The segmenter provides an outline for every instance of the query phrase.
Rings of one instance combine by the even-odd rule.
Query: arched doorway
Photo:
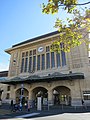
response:
[[[23,95],[21,95],[21,89],[20,87],[17,91],[16,89],[15,95],[16,93],[16,103],[19,103],[22,96],[22,104],[23,104],[28,101],[28,97],[29,93],[27,89],[23,88]]]
[[[48,90],[46,88],[42,87],[37,87],[33,89],[33,93],[34,105],[37,106],[37,98],[40,97],[41,97],[42,101],[42,105],[44,105],[46,103],[44,102],[48,100]]]
[[[59,104],[63,105],[61,104],[66,105],[71,105],[71,92],[69,88],[64,86],[58,86],[53,89],[53,93],[54,105],[61,105]]]

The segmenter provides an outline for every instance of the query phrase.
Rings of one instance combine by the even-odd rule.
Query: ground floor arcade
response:
[[[23,105],[26,101],[29,101],[32,106],[35,106],[37,103],[37,98],[40,97],[41,97],[42,101],[42,105],[48,104],[51,105],[66,105],[77,106],[81,106],[82,104],[83,95],[83,91],[85,91],[85,86],[84,81],[85,83],[84,74],[80,73],[71,73],[67,74],[55,73],[54,74],[47,76],[40,77],[40,76],[35,75],[24,78],[17,77],[10,79],[6,81],[2,81],[4,82],[2,83],[9,84],[11,88],[10,91],[10,100],[12,100],[12,98],[15,102],[19,102],[22,98]]]
[[[68,105],[75,106],[83,104],[81,103],[82,97],[81,88],[80,83],[79,85],[80,80],[72,81],[66,80],[68,81],[54,81],[49,83],[47,82],[43,82],[28,84],[23,84],[23,93],[21,93],[22,91],[21,84],[13,85],[11,85],[12,91],[10,95],[11,95],[10,98],[14,100],[16,102],[18,102],[21,98],[22,97],[23,104],[24,103],[29,100],[33,107],[34,106],[37,104],[37,98],[40,97],[42,98],[42,105],[44,105],[48,103],[48,104],[53,105]]]

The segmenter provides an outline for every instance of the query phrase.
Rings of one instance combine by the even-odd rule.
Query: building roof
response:
[[[0,77],[7,77],[8,75],[8,71],[1,71],[0,73]]]
[[[36,41],[43,38],[50,37],[50,36],[60,33],[57,31],[55,31],[53,32],[39,36],[31,39],[29,39],[23,42],[13,45],[12,48],[14,47],[18,47],[17,46],[25,44],[31,42]]]
[[[64,74],[60,73],[56,72],[58,73],[54,72],[56,73],[50,74],[47,76],[39,77],[41,76],[35,75],[29,76],[25,78],[16,77],[6,80],[1,81],[1,83],[8,84],[17,84],[28,83],[43,82],[59,81],[64,80],[71,80],[84,79],[84,74],[82,73],[74,73]]]

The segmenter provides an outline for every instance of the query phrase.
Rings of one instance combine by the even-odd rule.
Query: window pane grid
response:
[[[29,72],[32,72],[32,57],[30,57],[29,60]]]
[[[46,53],[46,69],[50,68],[50,53]]]
[[[55,67],[55,63],[54,52],[51,52],[51,68]]]
[[[40,69],[44,70],[45,68],[45,54],[42,54],[42,68]]]
[[[56,53],[56,61],[57,67],[60,67],[60,54],[58,53]]]
[[[66,64],[66,59],[65,52],[61,50],[60,53],[58,53],[50,52],[50,46],[46,46],[46,52],[45,54],[41,54],[40,52],[40,54],[36,56],[36,49],[28,51],[22,53],[21,70],[21,74],[23,72],[28,72],[26,71],[31,72],[37,70],[37,71],[39,70],[43,70],[52,68],[57,67],[57,68],[61,66],[65,66]],[[60,44],[61,49],[63,46],[63,44]]]
[[[36,56],[33,56],[33,71],[35,71],[36,67]]]
[[[40,70],[40,55],[38,55],[37,58],[37,70]]]

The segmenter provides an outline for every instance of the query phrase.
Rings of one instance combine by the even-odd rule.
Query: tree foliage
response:
[[[86,46],[88,43],[88,41],[85,36],[86,36],[86,34],[82,34],[87,32],[90,31],[90,9],[85,8],[83,11],[83,12],[79,10],[78,10],[77,6],[89,4],[90,2],[80,4],[79,5],[78,0],[48,0],[48,2],[45,6],[44,2],[42,5],[42,12],[46,14],[51,14],[58,13],[60,8],[62,8],[68,12],[66,13],[69,13],[73,15],[73,17],[71,18],[67,18],[67,25],[66,22],[61,20],[58,18],[56,19],[55,26],[53,27],[57,28],[60,33],[60,39],[58,41],[54,41],[52,45],[51,46],[51,50],[54,51],[59,52],[60,50],[60,49],[66,52],[70,51],[70,49],[76,46],[78,46],[84,42],[85,42]],[[63,42],[63,47],[59,47]]]

